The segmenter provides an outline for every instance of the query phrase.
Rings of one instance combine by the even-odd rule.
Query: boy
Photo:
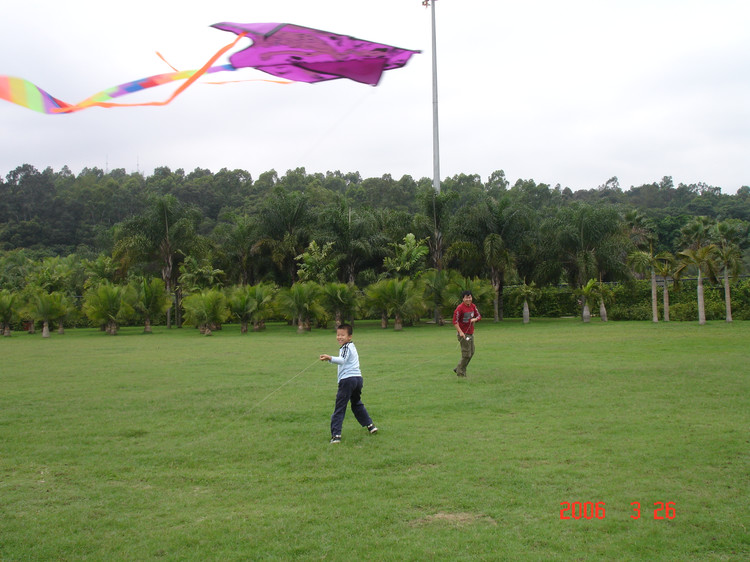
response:
[[[466,369],[473,356],[475,351],[474,342],[474,323],[480,320],[481,316],[477,308],[473,303],[473,296],[471,291],[467,290],[462,293],[462,301],[454,311],[453,322],[457,330],[457,337],[460,344],[461,352],[461,359],[454,371],[459,377],[466,377]]]
[[[340,443],[342,426],[346,411],[347,403],[351,402],[351,408],[358,422],[372,434],[376,433],[378,429],[373,423],[361,399],[363,380],[360,368],[357,350],[352,340],[353,327],[349,324],[341,324],[337,329],[336,339],[341,347],[338,358],[323,353],[319,357],[321,361],[328,361],[337,365],[338,388],[334,411],[331,417],[331,443]]]

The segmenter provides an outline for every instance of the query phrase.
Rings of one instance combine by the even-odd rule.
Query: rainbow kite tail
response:
[[[71,105],[52,96],[48,93],[27,80],[16,77],[0,75],[0,98],[35,111],[46,114],[53,114],[65,111]]]
[[[227,45],[218,50],[202,67],[196,70],[178,71],[157,75],[119,85],[97,93],[76,104],[69,104],[54,97],[27,80],[20,78],[0,75],[0,98],[38,112],[48,114],[70,113],[96,106],[107,107],[163,106],[168,104],[203,75],[217,72],[237,70],[230,64],[212,66],[220,57],[239,42],[247,34],[243,33]],[[135,92],[168,83],[174,81],[184,81],[166,100],[137,103],[115,103],[110,100]]]

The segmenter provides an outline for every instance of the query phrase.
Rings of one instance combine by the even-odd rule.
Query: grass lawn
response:
[[[273,323],[265,332],[241,335],[236,325],[203,338],[196,330],[156,328],[151,336],[129,327],[112,338],[96,330],[73,330],[47,339],[22,333],[0,339],[0,560],[545,560],[748,560],[750,554],[750,323],[647,323],[533,319],[528,326],[517,320],[477,324],[477,353],[464,380],[452,374],[460,353],[452,326],[419,325],[397,333],[370,322],[357,322],[354,334],[365,378],[364,401],[381,432],[369,436],[347,412],[341,445],[329,445],[329,421],[336,389],[336,367],[316,360],[319,353],[338,353],[334,329],[298,335],[292,327]]]

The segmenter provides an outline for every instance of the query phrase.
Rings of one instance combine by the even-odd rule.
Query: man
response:
[[[473,296],[471,291],[467,290],[462,293],[462,301],[455,310],[453,316],[453,323],[457,330],[457,335],[461,350],[461,359],[454,371],[459,377],[466,377],[466,369],[475,351],[474,342],[474,324],[482,318],[477,308],[473,303]]]

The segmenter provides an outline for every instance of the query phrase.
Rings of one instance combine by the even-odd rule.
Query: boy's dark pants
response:
[[[342,426],[346,411],[347,405],[351,401],[351,408],[358,422],[364,427],[370,425],[372,421],[364,405],[361,401],[361,394],[363,386],[363,378],[358,376],[343,379],[339,382],[334,411],[331,417],[331,435],[341,435]]]
[[[461,359],[455,370],[458,376],[466,377],[466,369],[473,356],[475,351],[474,342],[474,335],[463,337],[457,335],[461,350]]]

